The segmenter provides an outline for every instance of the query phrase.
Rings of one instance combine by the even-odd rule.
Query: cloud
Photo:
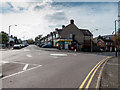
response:
[[[56,12],[50,15],[46,15],[45,18],[46,19],[50,22],[57,22],[64,21],[65,20],[66,22],[67,18],[64,12]]]
[[[51,0],[52,1],[36,2],[16,2],[4,3],[4,8],[7,8],[8,11],[6,13],[2,13],[1,12],[0,17],[2,17],[2,21],[0,25],[0,29],[1,31],[3,30],[7,32],[8,32],[8,28],[10,24],[11,25],[17,24],[18,26],[16,27],[12,26],[11,29],[11,34],[19,37],[20,38],[25,37],[25,39],[32,38],[40,34],[43,34],[43,36],[50,33],[50,32],[55,30],[56,27],[61,28],[62,25],[68,25],[70,19],[74,19],[75,20],[75,24],[80,28],[87,28],[92,31],[92,30],[99,29],[99,31],[98,32],[94,32],[95,37],[96,36],[100,34],[102,35],[105,34],[111,34],[114,29],[114,20],[117,19],[117,3],[76,3],[70,2],[72,3],[61,3],[61,2],[59,3],[55,2],[55,3]],[[9,10],[9,14],[8,12]]]

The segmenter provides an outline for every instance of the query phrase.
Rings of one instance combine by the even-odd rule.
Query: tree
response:
[[[34,40],[33,39],[29,39],[27,40],[28,44],[34,44]]]
[[[37,35],[39,36],[35,37],[35,43],[36,45],[40,42],[39,41],[42,37],[42,35]]]
[[[18,44],[19,43],[17,37],[14,36],[14,40],[15,44]]]
[[[0,34],[0,43],[3,44],[7,44],[9,40],[8,34],[2,31]]]

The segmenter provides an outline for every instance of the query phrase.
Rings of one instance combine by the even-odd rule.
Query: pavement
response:
[[[100,86],[100,90],[105,89],[110,89],[110,88],[114,89],[118,89],[119,88],[120,90],[120,83],[119,78],[120,74],[118,73],[120,69],[120,62],[119,64],[120,61],[118,61],[120,57],[115,57],[113,58],[112,58],[109,60],[108,61],[105,65],[102,73]]]
[[[106,56],[115,56],[115,52],[89,52],[77,51],[77,53],[81,53],[90,54],[94,54]],[[44,51],[48,51],[61,52],[76,52],[72,50],[68,50],[62,49],[60,50],[56,48],[44,48],[38,47],[39,49]]]
[[[65,52],[60,50],[54,49],[50,49],[40,48],[34,45],[31,45],[22,49],[9,50],[5,51],[0,51],[1,54],[2,52],[2,70],[3,78],[1,79],[0,80],[2,80],[2,87],[5,88],[71,88],[76,89],[78,90],[80,86],[83,82],[84,80],[91,71],[96,65],[99,62],[104,59],[111,55],[114,56],[114,52],[112,53],[97,53],[75,52],[71,52],[67,51]],[[90,84],[89,88],[95,88],[95,84],[97,80],[97,78],[95,75],[91,83]],[[91,78],[92,74],[89,78]],[[94,72],[96,70],[95,68]]]

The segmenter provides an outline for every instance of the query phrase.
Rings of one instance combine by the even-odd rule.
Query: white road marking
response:
[[[8,61],[0,61],[1,65],[2,64],[10,63]]]
[[[67,54],[51,54],[49,55],[56,56],[67,56]]]
[[[29,54],[25,55],[28,57],[33,57]]]
[[[22,69],[25,70],[27,69],[29,64],[25,64],[24,68]]]
[[[43,65],[39,65],[37,66],[32,68],[22,71],[9,75],[2,78],[1,77],[2,80],[16,75],[29,71],[40,67]]]

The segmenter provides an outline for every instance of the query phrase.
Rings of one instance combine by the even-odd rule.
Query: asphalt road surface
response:
[[[79,87],[87,75],[94,66],[100,61],[107,56],[100,55],[96,54],[90,54],[71,52],[59,52],[45,51],[41,50],[37,47],[35,45],[31,45],[27,47],[26,48],[13,50],[1,51],[0,52],[2,52],[2,73],[4,77],[2,79],[2,87],[5,88],[79,88]]]

